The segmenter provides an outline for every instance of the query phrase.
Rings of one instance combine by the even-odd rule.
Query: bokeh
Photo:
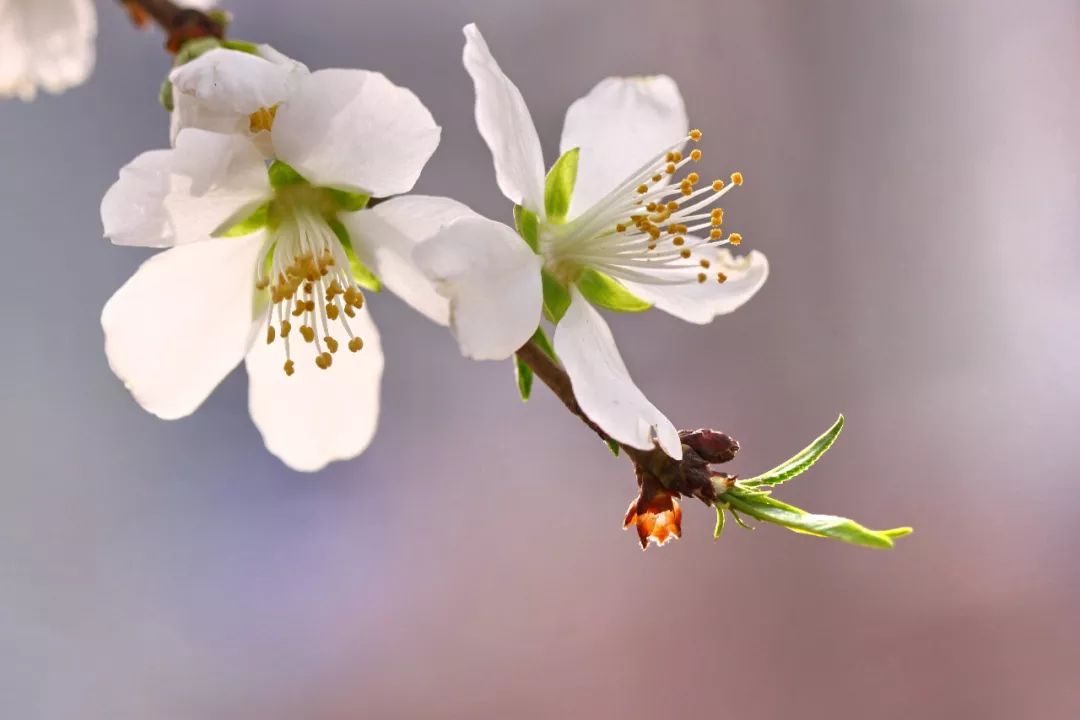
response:
[[[169,139],[156,91],[168,64],[156,33],[136,33],[114,2],[100,2],[99,64],[89,84],[62,96],[0,104],[0,209],[3,279],[0,283],[0,717],[22,720],[321,720],[419,718],[1062,718],[1080,717],[1080,548],[1076,426],[1080,416],[1080,7],[1072,0],[749,1],[234,0],[236,36],[269,42],[312,66],[372,67],[418,92],[445,130],[418,191],[456,197],[491,217],[510,217],[472,117],[473,89],[460,63],[463,24],[475,20],[531,107],[551,162],[566,107],[606,75],[665,72],[679,81],[694,125],[704,129],[705,175],[743,171],[748,182],[725,203],[727,225],[770,256],[773,274],[760,295],[737,313],[700,328],[657,313],[610,320],[635,379],[679,426],[725,428],[744,444],[734,470],[751,475],[787,457],[845,412],[850,423],[832,452],[784,496],[812,510],[850,515],[874,527],[914,524],[918,531],[891,552],[865,550],[762,527],[711,540],[712,513],[688,504],[682,541],[644,554],[619,522],[635,490],[632,472],[540,387],[527,405],[517,398],[510,364],[466,362],[449,336],[390,296],[371,298],[387,355],[381,430],[365,455],[310,477],[290,472],[266,452],[246,413],[246,377],[234,372],[193,418],[165,423],[142,412],[106,366],[98,317],[103,303],[149,253],[102,240],[97,204],[123,162]]]

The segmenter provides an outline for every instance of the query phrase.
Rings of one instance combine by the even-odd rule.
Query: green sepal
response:
[[[772,486],[779,485],[801,474],[810,468],[834,443],[844,426],[845,419],[842,413],[833,425],[823,434],[816,439],[808,446],[791,458],[773,469],[754,477],[740,482],[741,486],[750,488],[760,486]]]
[[[240,40],[224,40],[221,44],[223,48],[258,56],[259,54],[258,46],[254,43]]]
[[[167,77],[162,83],[159,92],[159,100],[161,104],[168,112],[172,112],[175,108],[173,90],[173,85],[170,79]]]
[[[272,187],[277,190],[307,182],[305,178],[289,165],[279,160],[275,160],[269,165],[268,172],[269,180]]]
[[[617,457],[619,456],[621,448],[618,442],[609,438],[605,439],[605,443],[614,456]]]
[[[614,311],[634,313],[648,311],[653,305],[637,297],[615,279],[601,272],[591,268],[585,268],[581,273],[576,282],[577,287],[587,299],[594,304]]]
[[[543,309],[546,316],[550,321],[557,324],[562,318],[569,307],[571,300],[569,292],[565,286],[547,269],[542,269]]]
[[[552,359],[558,362],[558,358],[553,345],[542,327],[538,327],[529,341],[534,343]]]
[[[348,212],[355,212],[364,209],[368,204],[371,198],[370,194],[347,191],[331,188],[321,188],[332,201],[338,210]]]
[[[270,212],[270,201],[261,205],[245,218],[237,223],[222,231],[214,233],[214,237],[222,237],[227,238],[240,237],[248,235],[261,229],[269,224]]]
[[[574,148],[561,155],[546,176],[544,201],[547,220],[554,223],[563,223],[568,213],[578,168],[579,148]]]
[[[219,9],[214,9],[207,11],[207,15],[224,31],[227,30],[233,19],[233,17],[231,13],[225,10]]]
[[[352,277],[358,285],[373,292],[381,292],[381,283],[377,276],[360,261],[355,252],[347,229],[336,217],[326,219],[328,224],[337,237],[344,249],[349,260]]]
[[[222,43],[219,39],[212,37],[198,37],[186,41],[175,55],[174,66],[179,66],[185,64],[214,49],[222,47]]]
[[[520,397],[523,402],[527,402],[530,396],[534,378],[534,374],[531,368],[516,354],[514,355],[515,377]]]
[[[852,544],[876,548],[893,548],[895,539],[910,534],[913,530],[909,526],[878,531],[869,529],[850,519],[837,516],[813,514],[771,498],[764,499],[757,495],[742,495],[737,486],[724,494],[724,500],[733,514],[737,510],[755,519],[779,525],[797,533],[838,540]]]
[[[539,222],[536,214],[520,205],[514,205],[514,213],[515,227],[518,233],[526,243],[535,253],[539,253],[539,245],[538,234]]]

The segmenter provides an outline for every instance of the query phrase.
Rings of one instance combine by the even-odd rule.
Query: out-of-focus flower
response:
[[[662,546],[670,540],[681,538],[681,525],[682,511],[678,500],[674,494],[655,484],[645,483],[638,497],[631,502],[624,520],[624,529],[635,527],[643,550],[647,549],[649,542]]]
[[[58,93],[85,82],[95,63],[96,13],[92,0],[0,0],[0,98],[15,96],[27,101],[34,99],[39,88],[51,93]],[[214,4],[213,0],[187,0],[179,4],[192,8],[206,9]]]
[[[714,203],[733,187],[742,184],[742,174],[702,184],[696,171],[675,180],[684,167],[701,159],[698,148],[683,154],[684,144],[700,140],[700,131],[689,131],[683,100],[674,82],[667,76],[605,79],[568,109],[561,142],[562,156],[547,176],[536,129],[519,90],[500,69],[475,25],[465,27],[464,63],[476,86],[476,123],[493,156],[498,186],[517,206],[518,231],[479,216],[460,219],[417,247],[417,262],[451,301],[451,326],[465,355],[478,359],[500,359],[508,357],[534,334],[543,310],[556,325],[554,345],[583,411],[615,441],[646,450],[658,445],[675,460],[683,457],[678,431],[633,383],[607,325],[593,304],[619,311],[643,311],[655,306],[689,322],[706,323],[741,306],[763,285],[769,271],[765,256],[757,251],[737,258],[727,248],[741,243],[740,235],[722,233],[723,212]]]
[[[118,244],[170,248],[148,260],[108,302],[101,314],[109,363],[143,408],[167,420],[191,414],[242,358],[248,370],[250,412],[270,451],[296,470],[315,470],[334,460],[356,456],[367,446],[376,428],[383,359],[377,332],[364,304],[362,289],[378,289],[382,283],[435,322],[448,322],[448,304],[411,263],[412,237],[423,237],[468,211],[449,199],[405,195],[364,210],[370,195],[385,196],[409,191],[438,143],[440,130],[417,96],[376,73],[357,70],[326,70],[304,75],[291,97],[265,112],[277,160],[267,168],[265,157],[248,136],[188,128],[178,133],[175,149],[145,152],[123,169],[101,203],[105,235]]]

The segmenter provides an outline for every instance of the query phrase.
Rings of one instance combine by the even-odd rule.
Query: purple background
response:
[[[705,175],[744,171],[748,183],[726,203],[727,225],[771,257],[772,279],[746,308],[703,329],[657,313],[611,319],[629,366],[647,394],[680,425],[726,428],[744,443],[735,471],[751,475],[790,455],[845,411],[850,423],[831,455],[782,495],[811,509],[850,515],[875,527],[913,523],[918,532],[889,553],[802,538],[770,526],[711,540],[712,512],[688,504],[682,542],[643,554],[619,523],[635,488],[631,472],[541,389],[527,406],[516,398],[510,365],[462,360],[449,336],[387,295],[371,300],[387,353],[382,429],[366,455],[312,477],[293,474],[266,453],[246,413],[246,378],[235,372],[192,418],[167,424],[141,412],[105,365],[99,308],[147,254],[101,241],[97,204],[123,162],[168,140],[156,90],[167,65],[156,33],[134,33],[112,2],[101,2],[100,62],[90,84],[61,97],[0,104],[0,214],[4,248],[0,322],[0,716],[13,719],[260,720],[394,718],[1072,718],[1080,716],[1077,423],[1080,412],[1080,210],[1080,7],[1073,1],[604,1],[236,2],[235,36],[272,43],[311,65],[377,68],[418,93],[444,128],[443,142],[417,190],[455,196],[494,218],[510,217],[472,118],[472,86],[460,65],[461,25],[475,20],[533,110],[550,163],[567,105],[606,75],[665,72],[678,79],[694,124],[705,130]]]

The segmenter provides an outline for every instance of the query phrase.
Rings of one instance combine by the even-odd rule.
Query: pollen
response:
[[[646,184],[642,184],[637,187],[637,193],[639,194],[643,194],[647,193],[649,188]]]
[[[292,376],[295,371],[295,366],[293,360],[287,360],[284,364],[283,370],[287,376]]]
[[[328,369],[332,364],[332,356],[328,352],[324,352],[315,357],[315,365],[321,369]]]
[[[707,269],[710,267],[710,261],[707,259],[700,259],[700,264],[702,268]]]
[[[727,276],[722,272],[718,272],[717,275],[717,279],[718,283],[722,283],[726,282],[727,278]]]
[[[272,344],[275,339],[276,333],[275,327],[272,325],[268,325],[267,330],[266,344]]]
[[[700,149],[695,149],[691,151],[690,156],[691,159],[696,162],[701,160],[703,154]]]
[[[713,191],[718,192],[724,188],[725,184],[723,180],[718,179],[714,180],[711,186]]]
[[[354,353],[360,351],[363,347],[363,341],[358,337],[354,337],[349,341],[348,346],[349,350]]]
[[[271,131],[277,110],[277,105],[267,108],[262,108],[253,113],[249,117],[249,132],[256,133],[263,131]]]
[[[739,246],[742,242],[742,236],[738,233],[731,233],[728,238],[729,243],[734,246]]]
[[[665,168],[665,172],[669,175],[673,175],[676,171],[676,167],[673,162],[669,162]]]
[[[681,236],[676,236],[672,241],[675,246],[681,246],[685,243],[685,239]]]
[[[689,139],[695,142],[700,141],[703,135],[702,131],[698,129],[692,129],[688,135]]]
[[[315,337],[315,333],[313,328],[306,325],[300,326],[300,332],[305,342],[310,343],[314,341]]]
[[[704,283],[707,279],[707,275],[704,273],[698,273],[697,278],[699,283]]]
[[[743,176],[741,172],[736,172],[731,175],[731,180],[734,185],[739,186],[743,185]]]
[[[688,259],[690,258],[692,253],[689,249],[684,249],[680,252],[680,256],[684,259]]]
[[[336,353],[339,347],[339,345],[336,339],[330,336],[326,336],[323,340],[327,347],[330,353]]]

